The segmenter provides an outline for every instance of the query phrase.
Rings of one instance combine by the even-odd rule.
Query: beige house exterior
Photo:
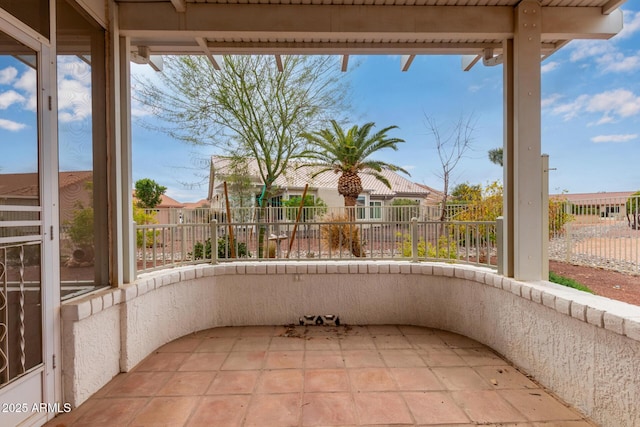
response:
[[[382,175],[390,182],[390,188],[370,174],[360,173],[363,189],[356,206],[363,209],[358,219],[370,219],[385,220],[386,207],[393,206],[393,202],[401,199],[413,201],[419,206],[425,206],[437,196],[438,192],[427,186],[416,184],[398,173],[390,171],[382,171]],[[269,206],[278,207],[282,205],[282,201],[295,197],[301,197],[308,184],[307,194],[322,200],[330,208],[344,206],[344,198],[337,192],[339,174],[328,170],[312,178],[317,168],[313,166],[306,166],[302,163],[294,162],[276,179]],[[252,206],[261,193],[263,185],[257,161],[251,158],[246,164],[249,178],[245,190],[240,190],[232,183],[228,182],[229,204],[231,208]],[[224,189],[224,181],[233,179],[228,160],[222,157],[214,156],[211,160],[210,184],[208,198],[212,211],[223,212],[226,208]],[[244,192],[244,200],[240,203],[239,190]]]
[[[550,199],[564,200],[572,206],[572,210],[574,214],[581,215],[598,216],[602,218],[625,218],[626,214],[626,203],[629,198],[635,191],[622,191],[620,192],[573,193],[559,194],[550,195]]]

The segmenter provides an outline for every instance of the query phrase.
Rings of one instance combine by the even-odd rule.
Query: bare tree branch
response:
[[[473,134],[475,130],[476,120],[473,114],[466,116],[462,113],[447,131],[441,132],[441,125],[432,117],[425,113],[425,125],[430,134],[433,138],[440,162],[441,166],[441,170],[435,174],[443,180],[443,189],[441,221],[447,220],[447,212],[446,205],[448,200],[451,177],[453,171],[470,148],[473,141]]]

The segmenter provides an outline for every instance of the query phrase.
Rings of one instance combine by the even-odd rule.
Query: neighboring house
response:
[[[184,215],[183,210],[187,206],[164,194],[161,197],[160,202],[154,210],[156,211],[156,218],[159,224],[175,224],[184,222]]]
[[[444,196],[443,192],[426,185],[417,183],[418,186],[421,187],[429,192],[428,196],[423,201],[426,206],[433,206],[440,205]]]
[[[146,213],[155,212],[157,224],[203,223],[209,222],[209,203],[206,199],[202,199],[196,202],[189,202],[183,203],[163,194],[158,205],[153,209],[147,209]],[[134,189],[134,204],[136,201]]]
[[[67,171],[59,173],[60,224],[64,224],[73,219],[74,211],[80,208],[90,207],[92,203],[92,193],[91,184],[93,175],[91,171]],[[0,174],[0,205],[38,205],[39,200],[37,180],[39,176],[35,173]],[[31,213],[7,212],[0,211],[0,215],[9,214],[14,215],[32,215]],[[29,219],[23,217],[11,219]],[[10,218],[2,218],[7,220]]]
[[[357,206],[370,209],[363,209],[358,211],[358,219],[384,219],[382,207],[391,206],[394,200],[403,199],[409,199],[423,206],[433,190],[428,187],[414,183],[397,173],[383,170],[382,174],[390,181],[391,189],[386,186],[374,177],[364,173],[360,174],[363,190],[357,202]],[[313,178],[310,177],[317,169],[312,166],[298,167],[301,163],[291,162],[290,166],[284,174],[276,179],[274,183],[275,190],[267,205],[274,207],[281,206],[283,200],[302,195],[305,187],[308,183],[307,194],[313,197],[322,199],[327,206],[332,207],[344,206],[344,198],[337,192],[339,174],[332,171],[324,172]],[[235,191],[238,187],[232,184],[228,185],[230,207],[247,207],[255,205],[255,198],[261,194],[263,185],[256,160],[249,160],[247,165],[249,174],[245,176],[245,187],[239,191]],[[233,178],[228,160],[214,155],[211,160],[211,167],[208,199],[214,212],[223,212],[225,208],[224,182]]]
[[[634,192],[632,191],[624,191],[621,192],[576,193],[558,194],[549,195],[550,199],[556,199],[565,200],[571,204],[572,214],[579,215],[594,215],[603,218],[616,218],[623,219],[626,215],[626,203],[628,199]]]

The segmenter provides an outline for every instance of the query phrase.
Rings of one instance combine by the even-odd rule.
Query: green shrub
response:
[[[451,259],[457,259],[457,247],[455,241],[449,239],[445,236],[440,236],[437,245],[427,242],[421,236],[418,242],[418,258],[424,258]],[[400,243],[400,247],[403,257],[409,258],[412,257],[412,240],[409,234],[400,235],[400,233],[397,234],[404,239]]]
[[[576,289],[582,291],[590,293],[594,293],[591,289],[584,285],[572,279],[561,276],[556,274],[552,272],[549,272],[549,281],[558,284]]]
[[[415,217],[419,217],[420,213],[420,209],[419,202],[415,200],[401,198],[393,200],[391,204],[392,208],[391,211],[391,221],[408,221]]]
[[[327,210],[327,205],[321,198],[310,195],[306,195],[304,201],[300,219],[300,222],[305,222],[313,220],[316,216],[325,214]],[[298,212],[302,196],[293,196],[288,199],[283,200],[282,204],[285,208],[287,219],[293,222],[297,217]]]
[[[150,213],[146,213],[145,210],[134,205],[133,208],[133,214],[134,222],[138,225],[156,224],[157,222],[156,216],[155,212]],[[144,235],[142,230],[136,230],[136,243],[138,248],[141,248],[143,245],[143,240],[147,248],[153,247],[154,239],[154,230],[148,230]],[[160,236],[160,231],[155,231],[155,235],[156,239]]]
[[[83,207],[80,203],[73,213],[73,217],[69,224],[68,234],[71,239],[77,246],[86,245],[92,245],[94,238],[94,211],[92,207]]]
[[[639,191],[632,194],[627,200],[625,205],[626,207],[626,212],[628,223],[633,229],[640,229],[640,224],[637,223],[640,222],[640,191]]]
[[[549,211],[548,215],[549,225],[549,236],[551,239],[554,235],[560,235],[564,234],[566,224],[574,220],[574,216],[567,212],[575,210],[572,204],[570,209],[566,209],[567,204],[569,203],[566,198],[558,197],[554,197],[549,199]]]
[[[194,260],[205,259],[211,259],[211,240],[209,237],[204,244],[201,242],[196,242],[194,246],[193,258]],[[217,257],[222,259],[231,257],[230,249],[228,247],[229,240],[227,235],[218,239],[217,252]],[[236,246],[235,250],[237,258],[245,258],[251,255],[245,243],[236,241]]]

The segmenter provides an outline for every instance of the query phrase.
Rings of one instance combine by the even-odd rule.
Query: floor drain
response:
[[[329,314],[327,315],[305,315],[300,317],[299,321],[300,325],[322,325],[339,326],[340,323],[338,315]]]

